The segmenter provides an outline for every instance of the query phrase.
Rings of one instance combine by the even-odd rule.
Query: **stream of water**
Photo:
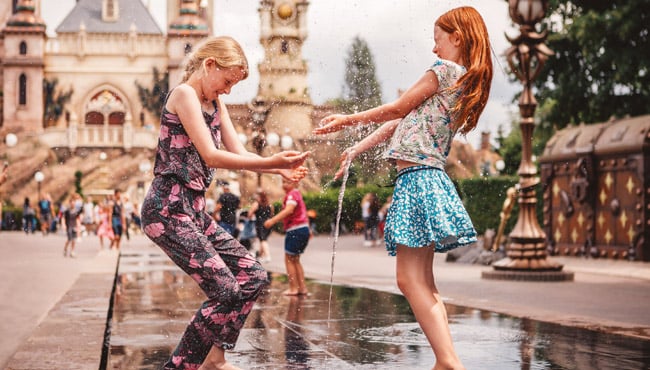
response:
[[[338,205],[335,224],[334,237],[332,249],[331,261],[330,282],[330,286],[328,304],[328,319],[327,324],[329,329],[331,315],[331,308],[333,289],[333,279],[335,263],[336,249],[338,242],[339,235],[340,231],[340,221],[342,210],[342,205],[347,182],[349,174],[349,169],[352,161],[352,157],[350,154],[344,164],[344,172],[340,189],[338,197]]]

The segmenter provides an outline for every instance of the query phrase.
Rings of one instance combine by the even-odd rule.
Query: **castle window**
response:
[[[106,22],[116,22],[119,17],[119,6],[115,0],[102,0],[102,20]]]
[[[19,54],[22,55],[26,55],[27,53],[27,46],[26,42],[22,41],[19,46]]]
[[[184,54],[187,55],[191,53],[192,49],[192,45],[190,43],[186,43],[185,46],[184,50]]]
[[[123,112],[111,112],[108,117],[108,124],[111,125],[123,125],[125,121],[125,113]]]
[[[85,120],[85,124],[88,125],[103,125],[104,121],[104,117],[102,113],[94,111],[93,111],[86,113]]]
[[[26,105],[27,103],[27,78],[25,74],[21,74],[19,78],[19,105]]]
[[[282,40],[281,47],[281,52],[284,54],[288,53],[289,47],[288,42],[286,40]]]

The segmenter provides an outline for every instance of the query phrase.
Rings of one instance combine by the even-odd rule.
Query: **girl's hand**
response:
[[[270,229],[274,224],[271,220],[270,218],[269,220],[267,220],[263,223],[263,227],[266,229]]]
[[[339,114],[335,114],[326,117],[321,120],[319,127],[315,128],[312,133],[320,135],[321,134],[325,134],[339,131],[346,126],[347,116]]]
[[[350,147],[344,151],[341,155],[340,160],[340,167],[338,171],[334,174],[334,180],[337,180],[343,177],[345,171],[349,164],[355,159],[358,154],[354,147]]]
[[[279,170],[278,173],[284,178],[290,181],[294,182],[298,182],[304,178],[308,173],[308,169],[304,166],[300,166],[292,170],[284,169]]]
[[[309,151],[301,153],[297,151],[283,151],[268,157],[273,164],[272,168],[283,169],[295,169],[302,166],[307,158],[311,155],[311,152]]]

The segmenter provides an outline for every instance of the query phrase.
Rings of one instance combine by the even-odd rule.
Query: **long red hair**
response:
[[[461,61],[467,71],[452,89],[460,89],[461,94],[454,109],[454,128],[464,134],[468,133],[476,127],[478,120],[486,105],[489,96],[493,73],[493,68],[491,56],[491,48],[487,29],[482,17],[473,7],[460,7],[451,10],[440,16],[434,24],[444,31],[451,34],[455,33],[461,40]]]

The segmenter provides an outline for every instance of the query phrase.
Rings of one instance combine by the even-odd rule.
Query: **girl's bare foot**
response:
[[[299,293],[301,292],[289,290],[285,290],[283,293],[283,295],[288,296],[296,296],[302,293]]]

